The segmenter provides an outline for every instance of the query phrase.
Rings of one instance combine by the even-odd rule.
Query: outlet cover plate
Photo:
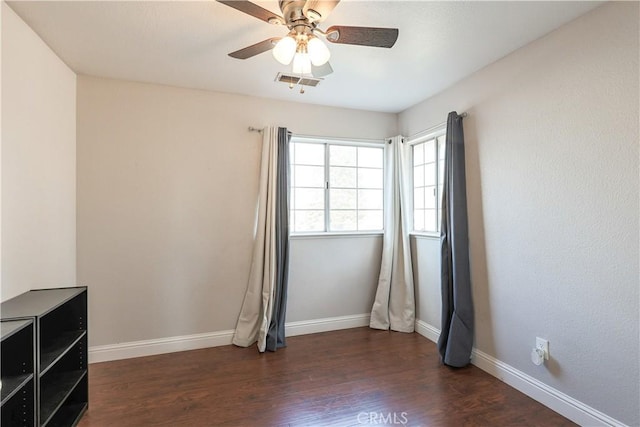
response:
[[[549,341],[539,337],[536,337],[536,348],[544,351],[544,359],[547,360],[549,359]]]

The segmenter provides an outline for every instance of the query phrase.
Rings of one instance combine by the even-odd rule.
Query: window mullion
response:
[[[325,232],[330,231],[330,184],[329,186],[330,178],[330,167],[329,160],[330,158],[329,153],[330,153],[329,144],[325,144],[325,213],[324,217],[325,221]]]
[[[359,215],[359,188],[360,190],[359,181],[359,155],[360,154],[356,148],[356,165],[355,169],[356,173],[356,184],[355,188],[356,202],[356,230],[360,230]]]
[[[435,140],[435,186],[435,200],[436,204],[435,209],[436,225],[435,227],[436,231],[439,231],[440,219],[440,188],[439,190],[440,184],[439,180],[440,174],[440,157],[439,159],[440,152],[439,141],[437,137]]]

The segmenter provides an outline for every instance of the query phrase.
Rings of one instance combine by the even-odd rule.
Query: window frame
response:
[[[384,228],[386,216],[387,201],[386,182],[386,157],[385,140],[340,138],[309,136],[293,134],[289,144],[298,143],[306,143],[324,145],[324,182],[324,231],[293,231],[293,227],[290,226],[290,238],[298,239],[303,238],[340,237],[345,236],[362,237],[371,236],[380,236],[384,234]],[[383,183],[382,191],[383,195],[382,216],[382,229],[378,230],[370,230],[360,231],[356,230],[348,231],[329,231],[330,225],[330,192],[331,188],[330,183],[330,145],[340,146],[377,148],[382,150],[382,167]],[[295,210],[291,204],[289,207],[289,214],[291,217],[291,211]],[[289,185],[290,192],[296,187]],[[290,166],[294,164],[290,160]]]
[[[440,187],[444,185],[440,181],[441,172],[440,169],[440,149],[437,142],[438,137],[444,136],[445,140],[444,146],[446,150],[446,123],[425,132],[407,139],[408,144],[411,147],[410,164],[409,170],[411,186],[411,208],[410,210],[411,230],[408,234],[418,237],[439,238],[441,233],[441,207],[436,207],[436,231],[416,230],[414,227],[414,216],[415,210],[414,199],[415,195],[414,174],[414,146],[425,143],[430,140],[435,139],[435,151],[436,203],[441,203],[442,197],[440,193]]]

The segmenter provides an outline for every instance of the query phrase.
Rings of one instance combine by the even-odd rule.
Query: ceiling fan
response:
[[[324,77],[333,71],[328,61],[330,56],[329,48],[318,38],[319,34],[331,43],[390,48],[394,45],[398,37],[399,30],[395,28],[386,28],[343,26],[332,26],[324,31],[318,27],[338,4],[340,0],[278,0],[282,17],[249,1],[239,0],[216,0],[219,2],[271,24],[285,26],[290,30],[285,37],[273,37],[228,54],[236,59],[247,59],[271,49],[276,60],[284,65],[293,64],[293,74],[311,74],[315,77]]]

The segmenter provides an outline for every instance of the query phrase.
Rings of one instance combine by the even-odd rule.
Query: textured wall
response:
[[[476,310],[476,348],[629,425],[639,425],[639,290],[638,209],[639,83],[638,2],[607,4],[508,56],[436,96],[400,114],[400,131],[407,136],[444,121],[449,110],[470,112],[465,122],[467,174],[473,285]],[[545,366],[535,367],[528,358],[536,336],[550,340],[551,361]],[[431,309],[433,305],[424,301],[441,298],[432,277],[420,277],[420,307]],[[439,315],[421,312],[421,318],[439,324]]]
[[[294,321],[370,313],[373,304],[380,268],[382,245],[382,235],[377,236],[323,237],[294,237],[291,241],[290,289],[287,316],[287,321]]]
[[[75,207],[76,171],[76,76],[6,4],[2,2],[2,183],[2,206],[1,225],[2,231],[1,286],[0,299],[5,300],[31,289],[75,285],[76,239]]]

